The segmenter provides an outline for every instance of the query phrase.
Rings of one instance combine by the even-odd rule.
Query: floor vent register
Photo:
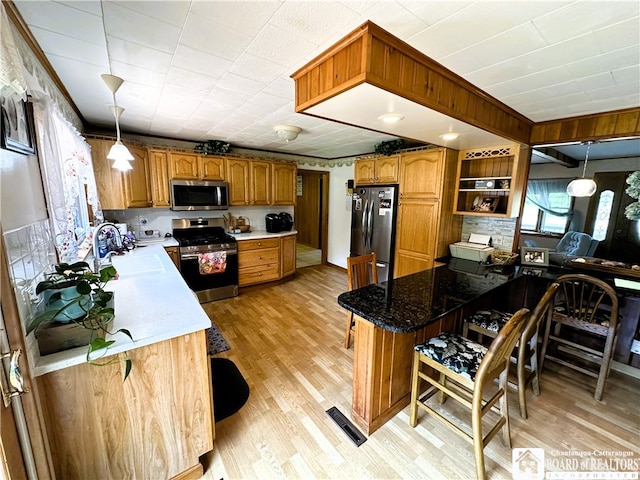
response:
[[[358,447],[364,443],[367,439],[335,406],[327,410],[326,412],[329,416],[343,431],[355,444]]]

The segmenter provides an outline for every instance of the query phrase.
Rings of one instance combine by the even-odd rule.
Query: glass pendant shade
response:
[[[570,182],[567,187],[567,192],[570,196],[575,197],[589,197],[593,195],[597,190],[597,186],[594,180],[586,178],[579,178],[581,179],[576,179]]]
[[[122,171],[125,171],[132,170],[133,167],[131,165],[126,159],[121,158],[115,160],[112,166],[112,168]]]
[[[130,152],[124,144],[119,140],[117,140],[110,150],[107,155],[107,159],[117,161],[119,160],[132,161],[135,159]]]

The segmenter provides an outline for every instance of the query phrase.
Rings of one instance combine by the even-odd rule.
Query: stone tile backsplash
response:
[[[462,241],[468,241],[470,234],[475,233],[490,235],[493,241],[493,246],[498,250],[511,251],[513,247],[517,218],[500,218],[473,216],[464,216],[461,238]]]

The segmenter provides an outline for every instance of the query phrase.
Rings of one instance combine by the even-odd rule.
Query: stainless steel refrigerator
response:
[[[351,256],[358,256],[372,252],[376,253],[378,276],[378,281],[381,282],[393,277],[393,269],[395,245],[396,217],[398,198],[398,185],[375,185],[363,187],[355,187],[352,199],[351,245],[350,252]]]

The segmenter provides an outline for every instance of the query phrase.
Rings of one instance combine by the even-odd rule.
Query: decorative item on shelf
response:
[[[492,264],[497,265],[502,265],[506,266],[513,265],[519,257],[519,254],[508,251],[500,251],[496,250],[491,253],[491,260]]]
[[[385,141],[375,145],[374,149],[375,153],[387,156],[395,153],[401,149],[404,143],[402,139],[394,139],[396,140]]]
[[[479,195],[475,197],[471,206],[471,211],[476,212],[493,213],[495,212],[500,200],[500,196],[481,196]]]
[[[585,178],[586,169],[588,160],[590,147],[593,141],[587,142],[587,147],[583,169],[582,178],[572,180],[567,187],[567,194],[573,197],[590,197],[596,192],[597,186],[594,180],[589,178]]]
[[[277,125],[273,127],[273,128],[276,133],[280,139],[285,140],[287,143],[296,139],[302,130],[300,127],[288,125]]]
[[[116,362],[117,358],[102,362],[97,361],[106,355],[109,347],[116,342],[112,339],[106,340],[107,333],[112,336],[121,332],[133,341],[131,334],[127,329],[122,328],[112,332],[108,329],[115,316],[113,305],[113,292],[104,291],[106,284],[118,275],[113,265],[105,267],[95,274],[86,262],[77,262],[73,264],[61,263],[55,266],[55,272],[46,275],[46,279],[40,282],[36,288],[36,294],[42,295],[42,311],[28,324],[27,335],[34,330],[42,354],[52,353],[88,344],[87,363],[99,365],[106,365]],[[128,378],[131,368],[131,360],[125,359],[125,368],[124,379]]]
[[[205,156],[209,154],[225,154],[231,152],[231,147],[230,143],[219,140],[208,140],[208,141],[198,144],[194,149],[195,152]]]
[[[477,189],[494,189],[495,187],[495,180],[491,179],[487,180],[475,180],[475,183],[474,188]]]
[[[546,267],[549,263],[548,252],[548,248],[540,248],[522,247],[520,252],[521,256],[521,265],[524,265],[540,267]]]
[[[498,181],[499,188],[504,190],[508,190],[510,187],[510,183],[509,179],[502,179]]]
[[[625,191],[627,195],[636,200],[625,207],[625,215],[628,220],[640,220],[640,171],[636,171],[627,176],[626,182],[629,186]]]

